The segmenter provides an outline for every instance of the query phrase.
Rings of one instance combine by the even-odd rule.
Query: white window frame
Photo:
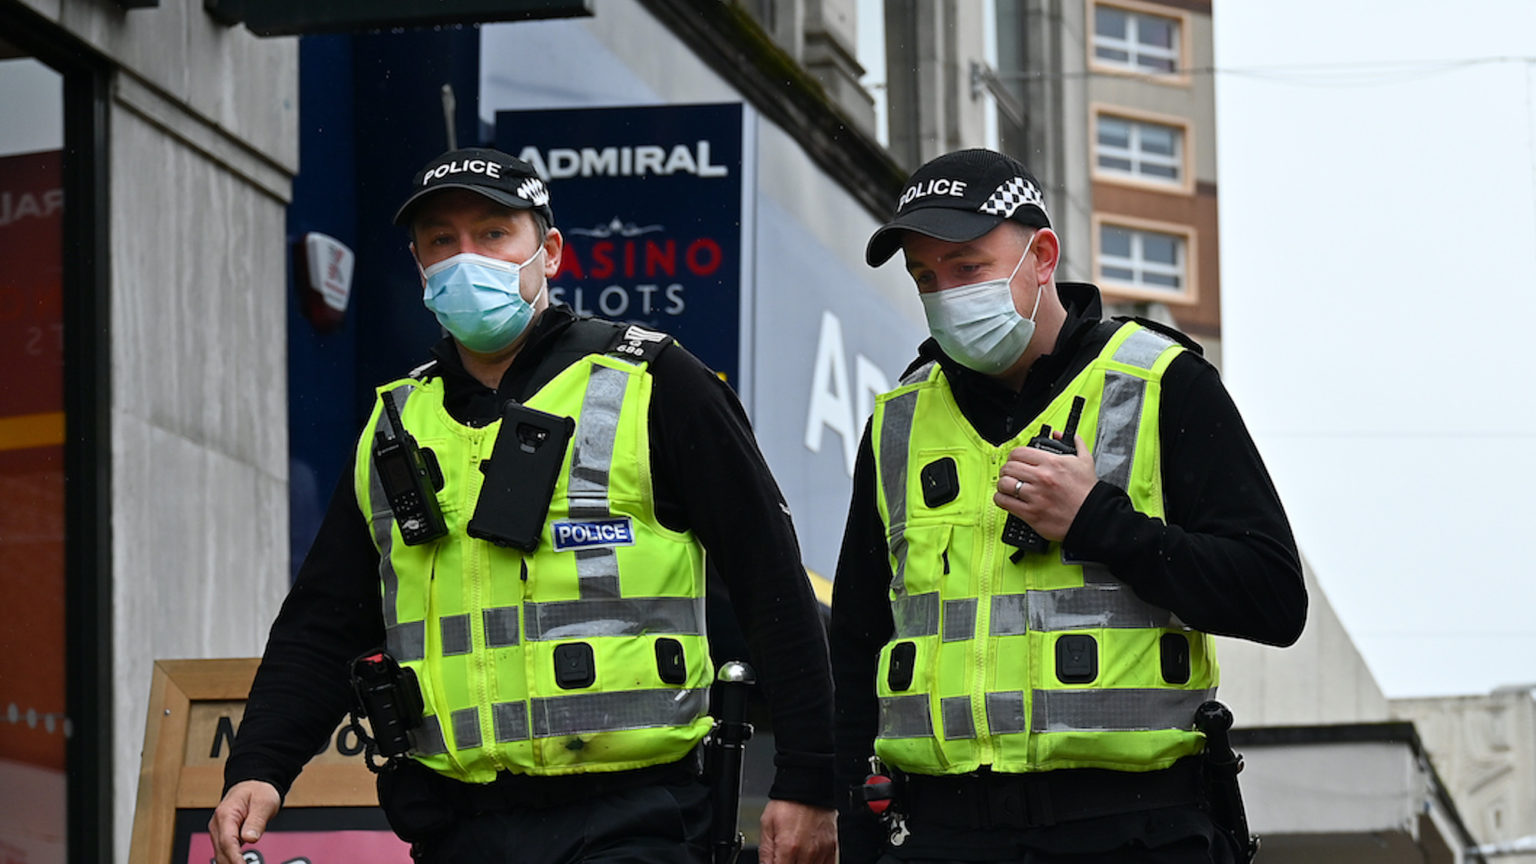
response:
[[[1127,109],[1122,107],[1095,104],[1090,107],[1094,120],[1094,151],[1091,170],[1095,180],[1142,187],[1159,191],[1177,191],[1192,196],[1195,190],[1192,128],[1187,119]],[[1176,153],[1171,157],[1141,152],[1138,146],[1139,126],[1163,126],[1176,133]],[[1100,130],[1105,119],[1131,124],[1131,147],[1125,150],[1108,150],[1100,142]],[[1140,171],[1140,165],[1149,163],[1176,168],[1177,177],[1169,178]],[[1107,154],[1131,162],[1129,170],[1101,165],[1100,159]]]
[[[1190,15],[1185,12],[1134,0],[1115,0],[1108,2],[1088,0],[1087,39],[1087,55],[1091,66],[1101,71],[1142,78],[1155,82],[1188,86],[1189,82]],[[1175,45],[1170,49],[1140,43],[1136,38],[1140,20],[1146,18],[1164,19],[1174,27]],[[1112,8],[1127,15],[1130,21],[1126,40],[1099,36],[1097,32],[1097,17],[1099,8]],[[1172,61],[1172,71],[1149,68],[1137,63],[1142,55]],[[1102,46],[1127,53],[1127,60],[1120,61],[1098,56],[1098,51]]]
[[[1093,217],[1094,269],[1096,282],[1109,294],[1134,299],[1152,300],[1183,305],[1194,305],[1199,299],[1197,272],[1198,248],[1196,231],[1189,225],[1153,221],[1121,216],[1097,216]],[[1177,245],[1179,262],[1171,268],[1159,262],[1147,262],[1140,253],[1144,236],[1149,233],[1168,235],[1182,242]],[[1132,257],[1110,259],[1102,249],[1103,231],[1107,226],[1132,232]],[[1175,288],[1148,283],[1137,277],[1148,272],[1177,276],[1181,287]],[[1132,270],[1130,279],[1106,275],[1106,270],[1112,266]]]

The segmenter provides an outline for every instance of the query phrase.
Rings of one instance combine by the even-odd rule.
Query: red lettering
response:
[[[719,267],[722,262],[723,254],[719,244],[711,238],[700,238],[689,245],[685,253],[685,260],[690,272],[697,276],[707,276],[713,274]]]
[[[632,278],[635,274],[635,243],[629,242],[624,245],[624,276]]]
[[[552,281],[556,281],[569,274],[576,279],[584,279],[585,277],[580,259],[579,247],[572,243],[567,243],[564,248],[559,267]]]
[[[645,276],[650,277],[660,273],[669,277],[674,276],[676,272],[676,245],[674,240],[669,239],[663,244],[659,244],[654,241],[647,241],[645,248]]]
[[[613,260],[611,256],[614,244],[609,241],[599,241],[593,245],[592,256],[594,263],[590,271],[591,277],[595,279],[605,279],[612,276],[615,269]]]

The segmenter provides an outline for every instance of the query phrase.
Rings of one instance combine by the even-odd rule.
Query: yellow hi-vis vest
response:
[[[444,410],[442,378],[396,380],[377,392],[394,392],[402,424],[421,447],[433,450],[444,478],[439,498],[449,535],[424,545],[404,545],[371,458],[376,426],[389,421],[377,400],[356,450],[356,495],[379,552],[387,648],[401,664],[416,671],[425,702],[424,723],[414,734],[413,758],[441,773],[466,782],[488,783],[499,773],[550,775],[626,770],[680,760],[704,737],[711,725],[706,703],[713,670],[704,626],[704,551],[692,534],[668,530],[656,517],[652,491],[648,418],[652,381],[646,365],[593,353],[567,367],[525,403],[532,408],[574,418],[575,424],[538,547],[531,554],[472,538],[465,533],[484,480],[479,464],[489,458],[502,421],[478,429],[459,424]],[[594,680],[585,686],[557,673],[556,664],[574,661],[590,668]]]
[[[1098,478],[1126,490],[1137,511],[1163,519],[1159,431],[1160,379],[1182,347],[1140,324],[1125,323],[1099,354],[1017,438],[995,446],[983,440],[962,415],[940,367],[928,363],[878,400],[872,423],[879,510],[888,538],[894,635],[880,653],[876,685],[881,719],[874,750],[886,763],[912,773],[938,775],[971,772],[984,765],[1010,774],[1079,767],[1137,771],[1158,770],[1203,749],[1203,737],[1192,730],[1195,709],[1214,694],[1218,679],[1212,637],[1183,626],[1168,611],[1143,602],[1101,564],[1065,560],[1059,543],[1012,562],[1013,548],[1000,542],[1006,515],[992,500],[1001,467],[1013,448],[1025,445],[1044,422],[1060,431],[1075,395],[1086,399],[1078,431],[1091,450]],[[951,468],[943,460],[952,460],[959,491],[949,500],[934,491]]]

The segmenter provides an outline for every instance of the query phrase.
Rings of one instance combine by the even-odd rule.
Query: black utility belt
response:
[[[431,772],[444,783],[455,787],[448,794],[458,811],[478,813],[524,808],[540,808],[575,803],[646,786],[675,785],[698,781],[702,774],[701,748],[696,747],[682,759],[675,762],[629,770],[550,776],[539,776],[502,772],[489,784],[466,784]]]
[[[916,821],[966,829],[1008,828],[1017,829],[1041,828],[1070,821],[1200,802],[1201,765],[1198,756],[1181,760],[1168,769],[1150,772],[1127,772],[1096,769],[1070,769],[1028,774],[1008,774],[985,771],[958,776],[899,774],[898,798],[904,811]]]

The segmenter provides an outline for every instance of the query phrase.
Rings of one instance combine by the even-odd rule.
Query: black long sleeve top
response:
[[[1160,421],[1166,524],[1136,511],[1125,491],[1101,481],[1089,493],[1062,543],[1070,557],[1103,563],[1145,601],[1167,609],[1193,629],[1281,646],[1293,643],[1303,631],[1307,602],[1299,557],[1284,510],[1258,452],[1218,374],[1184,335],[1164,330],[1192,348],[1173,360],[1162,379]],[[862,782],[879,720],[875,683],[879,650],[894,633],[888,594],[891,578],[884,528],[877,511],[875,465],[867,426],[856,461],[852,499],[834,585],[830,638],[835,686],[839,788]],[[1113,329],[1099,321],[1102,313],[1097,290],[1089,285],[1064,283],[1057,287],[1068,314],[1053,351],[1034,362],[1019,392],[955,363],[930,339],[922,344],[915,366],[932,359],[940,363],[964,416],[984,439],[996,445],[1015,437],[1099,352]],[[869,844],[849,834],[874,828],[872,819],[843,818],[847,851]]]
[[[658,517],[669,529],[692,530],[705,547],[712,572],[721,576],[770,709],[775,732],[777,772],[769,796],[829,808],[833,801],[831,691],[826,644],[787,507],[753,437],[748,420],[733,392],[695,357],[674,344],[652,363],[653,393],[650,409],[652,474]],[[350,473],[339,482],[322,525],[272,628],[225,771],[226,788],[247,778],[269,781],[284,795],[304,764],[334,729],[348,708],[348,661],[384,643],[378,555],[356,500]],[[504,400],[529,398],[552,372],[539,364],[577,317],[566,306],[552,306],[540,316],[531,335],[495,390],[483,386],[464,369],[451,339],[433,348],[449,414],[466,425],[486,425],[499,418]]]

